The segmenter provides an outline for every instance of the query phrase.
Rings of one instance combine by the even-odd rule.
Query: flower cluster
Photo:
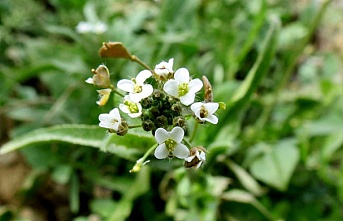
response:
[[[206,77],[203,77],[203,82],[199,79],[191,79],[189,71],[185,68],[178,69],[174,72],[173,67],[174,59],[169,59],[168,63],[164,61],[156,65],[154,69],[143,70],[130,79],[123,79],[117,82],[117,86],[111,85],[109,71],[106,66],[100,65],[96,70],[92,69],[93,77],[86,80],[87,83],[92,84],[100,88],[99,92],[100,100],[96,103],[101,106],[106,104],[112,92],[116,93],[122,97],[122,103],[107,114],[100,114],[99,119],[99,127],[107,128],[110,133],[115,133],[118,135],[125,135],[130,128],[142,127],[146,131],[150,131],[154,136],[157,143],[154,147],[150,148],[147,153],[154,151],[154,155],[157,159],[172,158],[174,157],[185,160],[184,166],[187,168],[198,168],[206,161],[206,149],[200,146],[192,147],[191,142],[185,139],[185,134],[189,133],[186,121],[192,117],[196,119],[195,124],[203,124],[207,122],[213,124],[218,124],[218,119],[215,113],[218,109],[220,105],[212,100],[212,89]],[[141,125],[128,125],[127,121],[121,117],[121,112],[131,118],[140,118]],[[205,92],[203,101],[195,101],[198,93],[204,86]],[[146,157],[137,160],[137,163],[132,171],[138,171],[143,164]]]

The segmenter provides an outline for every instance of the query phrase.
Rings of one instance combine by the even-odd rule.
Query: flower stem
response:
[[[155,72],[146,64],[137,57],[138,56],[132,55],[131,58],[132,61],[136,62],[153,73]]]
[[[139,172],[142,166],[149,162],[150,161],[145,161],[145,160],[150,154],[158,145],[159,144],[155,144],[149,148],[142,158],[140,158],[129,172],[131,173],[134,172]]]
[[[130,129],[142,127],[142,125],[130,125],[129,128]]]
[[[191,143],[184,138],[183,139],[183,140],[188,147],[191,148],[192,147]]]
[[[113,89],[111,86],[112,91],[122,97],[126,96],[125,95],[116,90],[113,86]]]
[[[192,142],[195,137],[195,136],[198,126],[199,123],[197,122],[195,122],[194,128],[191,136],[189,140],[189,142]]]

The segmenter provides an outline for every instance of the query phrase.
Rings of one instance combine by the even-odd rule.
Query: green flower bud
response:
[[[168,124],[168,120],[166,116],[162,115],[160,117],[159,115],[156,119],[158,126],[163,128],[167,128]]]
[[[145,131],[150,131],[156,128],[154,124],[151,120],[145,120],[144,122],[143,120],[142,126]]]

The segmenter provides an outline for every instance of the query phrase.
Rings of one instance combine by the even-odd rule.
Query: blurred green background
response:
[[[109,220],[204,220],[343,220],[343,77],[342,73],[343,45],[343,1],[295,0],[290,1],[276,0],[159,0],[153,1],[129,0],[0,0],[0,141],[3,153],[0,157],[0,220],[64,221]],[[106,135],[105,130],[98,128],[98,114],[111,111],[120,101],[114,96],[105,107],[96,106],[97,94],[95,88],[84,82],[100,64],[106,64],[110,71],[112,82],[135,75],[143,69],[138,64],[122,59],[103,59],[98,54],[102,42],[119,41],[133,54],[152,67],[162,61],[174,57],[174,68],[187,67],[193,77],[207,76],[213,85],[214,101],[226,103],[228,109],[218,111],[219,124],[200,128],[194,141],[195,145],[203,145],[208,151],[206,164],[200,170],[186,170],[180,161],[157,160],[151,155],[148,159],[152,161],[135,174],[128,172],[154,141],[151,135],[131,135],[121,138]]]

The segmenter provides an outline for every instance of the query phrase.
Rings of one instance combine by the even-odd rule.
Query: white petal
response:
[[[89,84],[94,84],[94,82],[93,78],[88,78],[85,82]]]
[[[184,83],[188,83],[189,81],[189,71],[185,68],[181,68],[177,70],[174,75],[174,78],[179,84]]]
[[[111,122],[111,116],[108,114],[100,114],[98,118],[100,120],[98,121],[105,122]]]
[[[170,133],[170,138],[174,140],[175,142],[180,143],[182,140],[184,136],[184,130],[180,127],[176,126],[178,127],[174,127]]]
[[[115,119],[120,120],[121,118],[119,111],[119,109],[118,108],[114,108],[114,109],[109,112],[109,113],[113,119]]]
[[[144,70],[140,72],[139,72],[137,76],[136,75],[136,80],[137,84],[142,85],[143,85],[144,81],[148,78],[152,76],[152,73],[148,70]]]
[[[194,112],[195,112],[203,106],[203,103],[201,102],[195,102],[197,103],[193,103],[191,106],[191,110]]]
[[[142,113],[143,112],[140,112],[136,113],[131,113],[127,114],[132,118],[135,118],[140,116]]]
[[[171,72],[172,70],[174,59],[175,58],[170,58],[172,59],[169,59],[168,64],[169,65],[168,68]]]
[[[155,149],[154,156],[158,159],[163,159],[167,157],[169,152],[168,151],[164,143],[160,145]]]
[[[218,109],[219,105],[220,104],[216,103],[211,102],[209,103],[204,104],[205,108],[209,111],[208,112],[210,115],[214,113]]]
[[[191,80],[188,85],[189,87],[189,93],[195,93],[199,91],[203,86],[203,84],[201,80],[199,79],[193,79],[195,80]]]
[[[201,161],[197,164],[196,169],[197,169],[201,166],[203,162]]]
[[[141,94],[142,98],[145,98],[149,96],[153,93],[153,89],[152,85],[148,84],[146,84],[142,86],[142,90]]]
[[[121,111],[127,114],[130,114],[131,113],[128,106],[123,104],[119,104],[119,107]]]
[[[142,98],[142,94],[140,93],[130,93],[129,96],[130,96],[130,100],[136,103],[140,102]]]
[[[217,124],[218,122],[218,118],[214,115],[209,115],[205,118],[202,118],[209,122],[213,124]]]
[[[168,132],[163,128],[158,128],[155,132],[155,137],[156,141],[160,144],[164,143],[166,140],[170,138],[170,136]]]
[[[188,148],[183,144],[180,143],[176,145],[173,152],[174,156],[178,157],[176,158],[184,159],[188,157],[190,152]]]
[[[187,106],[193,103],[195,98],[195,94],[193,93],[188,92],[188,93],[181,97],[180,98],[180,102],[185,105]]]
[[[168,80],[164,85],[163,90],[170,95],[176,97],[178,97],[178,82],[175,80]]]
[[[125,79],[122,80],[121,80],[117,83],[117,87],[122,90],[127,92],[131,92],[129,93],[133,92],[134,88],[134,84],[135,85],[133,81]]]
[[[190,162],[194,159],[195,156],[190,156],[186,158],[185,157],[185,161]]]
[[[201,151],[200,156],[200,160],[205,161],[206,160],[206,156],[204,152]]]

